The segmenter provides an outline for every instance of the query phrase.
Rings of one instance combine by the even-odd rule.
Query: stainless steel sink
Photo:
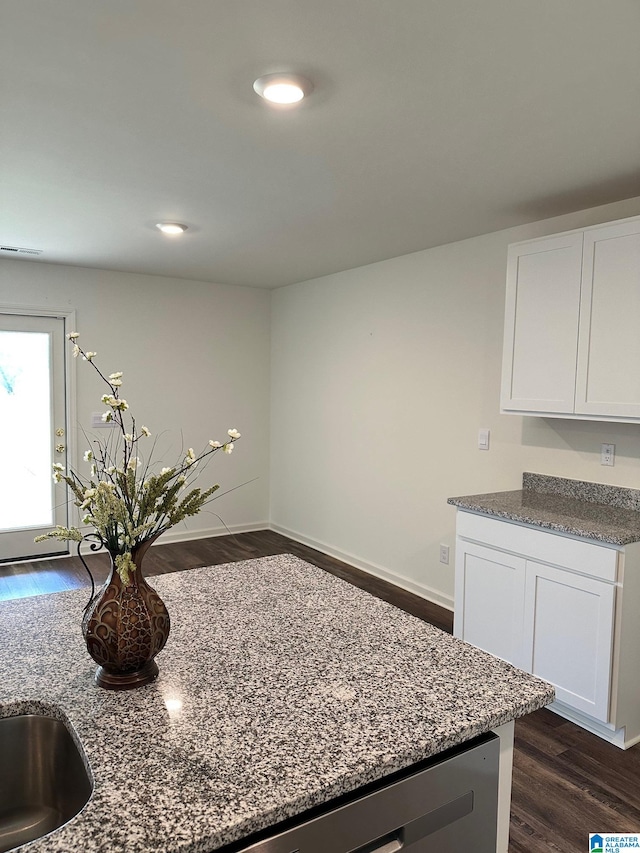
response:
[[[22,715],[0,719],[0,853],[5,853],[13,848],[46,835],[64,824],[77,814],[87,802],[92,792],[92,783],[79,750],[64,723],[56,719],[40,715]]]

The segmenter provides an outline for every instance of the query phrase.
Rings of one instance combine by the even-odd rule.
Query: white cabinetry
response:
[[[458,596],[456,592],[456,601],[454,633],[466,641],[522,668],[527,669],[522,647],[525,583],[525,559],[472,542],[465,542],[462,549],[458,547],[457,554],[460,558],[461,584],[460,608],[458,608]]]
[[[640,293],[640,220],[636,219],[603,227],[588,229],[584,234],[580,321],[575,410],[579,413],[594,416],[614,416],[626,419],[640,420]]]
[[[524,619],[525,669],[555,685],[557,700],[606,723],[609,719],[614,601],[615,588],[613,584],[542,563],[527,560]]]
[[[539,411],[562,413],[573,411],[574,406],[583,237],[581,233],[571,233],[566,235],[512,245],[508,250],[503,363],[502,408],[511,411]]]
[[[637,543],[622,548],[578,539],[460,510],[457,516],[456,569],[454,635],[554,684],[557,696],[552,709],[623,748],[640,740],[640,668],[637,664],[639,642],[636,611],[640,603],[640,549]],[[627,583],[622,583],[627,566]]]
[[[632,219],[511,245],[508,250],[501,406],[503,412],[631,422],[640,421],[640,342],[637,330],[640,325],[640,216]]]

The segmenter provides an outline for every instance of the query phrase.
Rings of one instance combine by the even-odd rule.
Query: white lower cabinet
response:
[[[454,634],[466,641],[522,668],[527,669],[526,657],[523,653],[523,626],[525,583],[525,562],[523,558],[470,542],[465,542],[463,550],[458,546],[457,552],[462,558],[461,568],[463,593],[459,609],[457,592],[454,617]]]
[[[524,669],[556,686],[556,699],[605,723],[609,720],[614,602],[614,584],[576,574],[553,566],[527,561],[524,618]]]
[[[454,635],[555,685],[557,697],[551,709],[623,748],[640,741],[640,633],[636,614],[640,601],[640,547],[637,543],[621,548],[574,538],[459,510],[457,521]]]

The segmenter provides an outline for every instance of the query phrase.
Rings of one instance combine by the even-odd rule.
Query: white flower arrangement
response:
[[[79,356],[92,365],[110,391],[100,399],[108,407],[102,416],[103,422],[114,422],[117,427],[116,437],[92,440],[93,447],[84,453],[84,461],[92,465],[88,478],[58,463],[53,464],[53,478],[56,483],[65,482],[75,498],[74,504],[83,512],[82,523],[93,527],[103,544],[111,553],[123,583],[128,585],[134,566],[131,551],[146,541],[156,537],[187,517],[196,515],[219,487],[218,483],[204,491],[197,487],[186,490],[196,476],[195,470],[201,461],[219,451],[230,454],[241,434],[234,428],[228,430],[229,441],[210,440],[205,448],[198,454],[190,447],[182,459],[172,466],[163,466],[158,474],[154,473],[150,454],[148,462],[143,462],[138,454],[139,442],[152,436],[147,426],[137,427],[134,416],[130,415],[131,427],[126,429],[123,415],[130,407],[119,395],[124,373],[118,371],[105,376],[94,362],[97,352],[83,350],[77,343],[78,333],[72,332],[66,336],[73,345],[73,357]],[[37,537],[36,542],[51,538],[81,542],[87,535],[76,527],[57,526],[54,530]]]

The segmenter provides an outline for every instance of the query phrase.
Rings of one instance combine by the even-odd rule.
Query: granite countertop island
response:
[[[112,693],[93,684],[94,668],[80,635],[80,619],[88,592],[73,591],[0,603],[0,717],[39,711],[64,719],[81,742],[94,779],[94,791],[85,809],[65,826],[23,848],[36,853],[63,853],[76,849],[88,853],[205,853],[385,776],[550,703],[553,687],[288,554],[183,572],[151,579],[171,613],[172,627],[167,647],[157,658],[161,674],[155,683],[136,690]]]
[[[449,498],[448,503],[463,509],[519,523],[527,524],[564,534],[583,537],[610,544],[622,546],[640,540],[640,490],[525,472],[523,478],[523,489]]]

